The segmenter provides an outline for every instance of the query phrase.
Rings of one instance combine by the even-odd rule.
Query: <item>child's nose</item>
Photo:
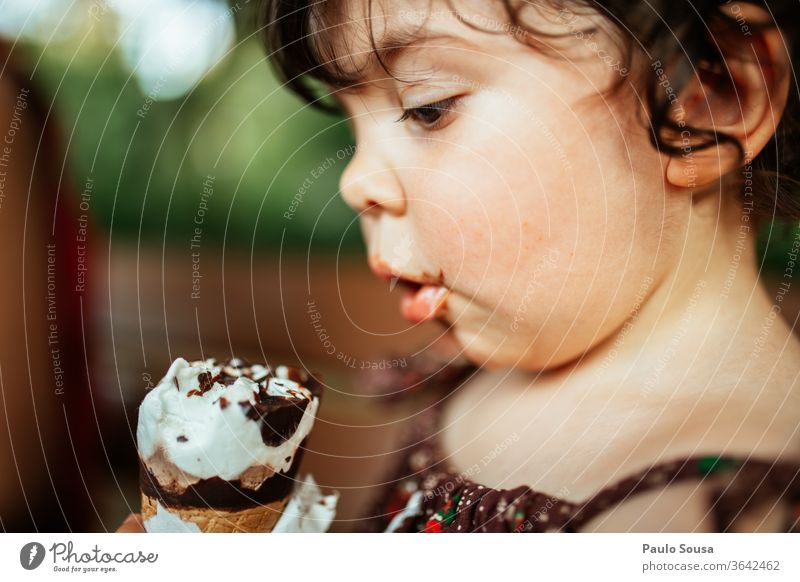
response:
[[[358,212],[374,209],[380,209],[399,215],[404,213],[406,209],[406,198],[400,181],[393,167],[383,161],[377,151],[367,151],[359,149],[344,171],[340,179],[340,190],[346,203]]]

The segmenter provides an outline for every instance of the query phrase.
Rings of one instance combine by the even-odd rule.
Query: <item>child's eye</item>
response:
[[[395,121],[402,122],[411,119],[427,130],[440,129],[452,113],[452,109],[457,100],[457,97],[451,97],[442,100],[424,105],[419,107],[404,109],[400,118]]]

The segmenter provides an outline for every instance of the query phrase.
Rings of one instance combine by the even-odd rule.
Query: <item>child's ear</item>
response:
[[[722,70],[713,70],[705,64],[695,64],[697,72],[681,92],[676,120],[684,122],[688,128],[714,129],[739,141],[748,159],[753,159],[771,140],[784,112],[790,84],[790,58],[780,32],[776,26],[758,28],[754,25],[771,21],[769,15],[760,7],[746,3],[737,3],[727,8],[729,16],[737,21],[731,27],[726,23],[716,27],[710,26],[713,34],[712,41],[718,45],[724,57]],[[687,142],[696,143],[699,137],[684,132],[682,139],[683,154],[671,156],[667,162],[666,178],[672,185],[685,188],[700,187],[711,183],[743,163],[738,148],[721,140],[718,145],[701,150],[685,148]]]

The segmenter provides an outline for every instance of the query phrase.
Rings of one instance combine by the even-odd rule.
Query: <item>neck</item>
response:
[[[554,381],[556,385],[573,384],[577,386],[614,386],[616,391],[633,389],[639,396],[671,398],[683,387],[698,394],[697,386],[734,386],[754,374],[760,375],[764,362],[786,352],[778,347],[791,341],[794,351],[799,344],[776,310],[777,298],[771,297],[759,282],[755,248],[756,228],[752,217],[737,203],[720,204],[719,197],[710,196],[693,202],[685,230],[676,236],[685,244],[672,260],[674,266],[660,277],[654,276],[643,282],[640,306],[621,327],[578,359],[554,371],[543,374],[536,381],[541,385]]]

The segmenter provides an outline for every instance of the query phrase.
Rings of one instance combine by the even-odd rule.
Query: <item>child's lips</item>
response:
[[[443,286],[426,284],[415,286],[406,290],[401,300],[401,313],[407,320],[413,323],[420,323],[431,320],[441,315],[446,307],[449,290]]]
[[[370,254],[368,263],[371,269],[377,277],[390,283],[390,292],[399,284],[405,288],[400,307],[402,315],[409,321],[413,323],[420,323],[434,319],[442,315],[446,309],[447,301],[450,291],[442,285],[444,281],[444,274],[440,270],[438,278],[426,272],[405,276],[376,254]]]

